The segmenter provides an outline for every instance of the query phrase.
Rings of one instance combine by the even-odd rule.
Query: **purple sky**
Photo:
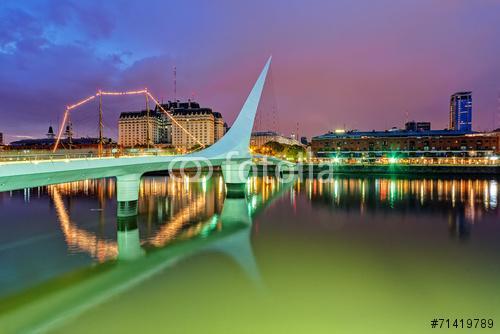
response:
[[[66,105],[94,93],[98,88],[113,90],[149,87],[153,94],[166,100],[173,97],[172,67],[177,66],[178,98],[194,96],[200,103],[222,113],[231,125],[267,57],[273,54],[272,85],[266,86],[260,118],[273,129],[275,120],[280,131],[289,135],[299,125],[299,134],[310,137],[340,127],[368,130],[402,126],[406,118],[431,121],[435,130],[447,127],[449,95],[455,91],[472,90],[474,101],[473,127],[476,131],[500,127],[500,0],[346,0],[324,1],[262,0],[108,1],[2,0],[0,6],[0,131],[8,135],[5,141],[16,140],[12,135],[42,136],[50,123],[56,125]],[[144,100],[138,96],[125,99],[105,98],[106,135],[115,137],[118,112],[144,108]],[[95,103],[77,111],[72,115],[77,135],[95,135],[97,131],[97,107]],[[276,116],[271,116],[272,104],[277,104]]]

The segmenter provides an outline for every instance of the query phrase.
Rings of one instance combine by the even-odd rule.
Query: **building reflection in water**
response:
[[[68,194],[68,189],[78,189],[78,188],[64,184],[65,185],[49,186],[49,193],[53,200],[60,226],[65,238],[66,243],[70,251],[87,253],[101,262],[117,257],[118,252],[117,243],[100,238],[98,238],[95,233],[89,232],[79,227],[71,220],[70,215],[64,203],[62,193]],[[64,192],[60,190],[60,188],[64,189]]]
[[[362,177],[347,177],[317,178],[303,180],[295,186],[295,190],[306,189],[307,197],[315,203],[325,204],[330,207],[343,210],[358,210],[362,215],[368,211],[379,211],[388,210],[402,212],[422,211],[437,212],[448,212],[448,222],[450,233],[460,239],[466,239],[470,233],[470,225],[478,221],[487,213],[498,214],[498,181],[493,179],[405,179]]]
[[[164,247],[173,242],[198,237],[207,237],[213,232],[222,231],[223,227],[236,222],[250,224],[252,215],[275,195],[283,187],[281,182],[271,177],[265,178],[253,177],[249,178],[246,197],[238,199],[225,199],[224,183],[222,177],[217,175],[210,179],[192,180],[187,177],[183,179],[163,177],[144,177],[141,183],[138,203],[118,203],[117,216],[104,215],[106,208],[110,208],[110,212],[114,210],[111,204],[115,202],[115,191],[116,183],[113,179],[91,180],[48,186],[47,191],[53,202],[62,232],[70,251],[75,253],[84,252],[101,262],[112,259],[127,260],[139,258],[145,254],[145,249]],[[116,227],[116,236],[103,236],[86,229],[75,221],[76,217],[71,218],[71,204],[73,200],[77,201],[82,197],[98,198],[99,226],[114,223]]]
[[[399,208],[418,205],[424,207],[429,203],[435,204],[439,203],[447,207],[463,207],[467,219],[474,221],[484,210],[496,210],[498,205],[498,188],[496,180],[464,179],[408,179],[335,177],[326,179],[310,178],[299,181],[306,190],[307,195],[311,200],[322,199],[328,199],[333,206],[359,206],[361,212],[368,207],[378,207]],[[301,189],[296,184],[296,190]]]
[[[70,250],[76,252],[84,252],[101,262],[111,259],[133,259],[144,255],[144,249],[164,247],[175,241],[207,236],[224,228],[223,212],[228,210],[224,205],[237,206],[226,198],[222,176],[216,175],[209,179],[193,180],[189,178],[147,177],[142,179],[137,207],[118,207],[118,215],[104,215],[107,208],[111,212],[116,204],[115,183],[114,179],[90,180],[46,187],[52,198],[63,234]],[[330,179],[306,178],[295,178],[290,193],[290,203],[293,210],[297,210],[297,199],[302,194],[315,205],[325,205],[335,209],[359,211],[362,215],[369,211],[386,210],[409,212],[416,210],[441,211],[448,212],[448,222],[450,233],[462,239],[470,234],[469,225],[480,219],[485,213],[498,210],[498,184],[496,180],[474,179],[406,179],[359,177],[335,177]],[[254,177],[249,177],[244,205],[238,204],[239,208],[246,207],[247,214],[241,214],[243,221],[270,203],[283,188],[283,182],[273,177]],[[98,198],[99,226],[114,224],[117,235],[108,237],[86,230],[71,220],[71,199],[81,197]]]
[[[470,225],[467,221],[465,216],[464,216],[463,212],[457,211],[459,212],[450,212],[448,216],[448,226],[451,237],[455,237],[461,240],[465,240],[469,238],[470,234]]]

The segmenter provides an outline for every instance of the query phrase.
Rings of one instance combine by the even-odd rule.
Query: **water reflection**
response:
[[[97,208],[110,207],[110,203],[104,200],[109,192],[102,188],[114,183],[94,181],[51,186],[46,189],[56,212],[59,225],[70,253],[84,253],[100,262],[108,262],[108,265],[87,268],[65,284],[57,286],[68,297],[61,302],[46,304],[42,300],[37,318],[17,323],[17,319],[26,319],[23,307],[2,320],[25,332],[43,330],[47,324],[51,326],[58,321],[54,316],[78,311],[96,304],[96,300],[107,299],[149,277],[154,273],[196,252],[217,252],[236,264],[250,281],[260,283],[260,276],[251,243],[253,217],[275,199],[280,197],[293,183],[270,181],[254,181],[245,197],[224,199],[224,193],[218,178],[196,182],[177,181],[163,178],[145,178],[141,187],[142,196],[136,209],[128,206],[118,207],[116,218],[109,219],[109,215],[100,215],[106,221],[113,220],[116,224],[115,239],[77,222],[81,218],[78,210],[71,214],[76,207],[71,199],[97,194],[102,202]],[[89,290],[86,284],[96,284],[96,289]],[[102,268],[103,272],[95,272],[93,268]],[[10,300],[16,301],[16,295],[11,295]],[[83,298],[80,289],[87,290]],[[90,274],[93,283],[87,280]],[[137,215],[127,214],[136,211]]]
[[[358,208],[361,214],[370,209],[385,209],[412,210],[416,208],[435,208],[460,209],[464,211],[465,218],[472,223],[481,217],[485,211],[496,211],[498,204],[498,193],[497,180],[466,179],[408,179],[336,177],[325,179],[307,179],[297,182],[302,183],[295,186],[295,191],[300,191],[304,186],[308,198],[314,202],[327,202],[331,206],[337,208],[347,208],[351,209]]]
[[[452,237],[456,237],[461,240],[465,240],[469,238],[470,234],[470,225],[467,221],[466,218],[462,212],[455,212],[453,213],[449,213],[448,218],[448,225],[450,234]]]
[[[254,177],[250,178],[246,196],[239,198],[225,198],[223,180],[220,175],[211,180],[192,181],[188,177],[182,180],[163,177],[152,177],[144,178],[141,184],[139,202],[118,202],[116,221],[116,238],[112,238],[89,231],[82,227],[70,217],[72,199],[82,196],[97,196],[100,225],[105,223],[104,210],[114,198],[115,181],[111,180],[90,180],[57,185],[47,187],[47,192],[53,202],[61,229],[70,252],[84,252],[101,263],[113,259],[134,259],[144,255],[147,250],[164,247],[175,241],[186,240],[198,237],[206,238],[213,232],[221,231],[224,226],[239,224],[248,226],[248,238],[251,225],[251,217],[284,190],[284,183],[274,178],[264,178]],[[292,186],[294,182],[289,182],[286,187]]]
[[[137,224],[137,216],[127,216],[125,217],[118,217],[117,224],[117,233],[118,255],[118,260],[135,260],[145,255],[145,251],[141,247],[138,225]]]
[[[118,207],[117,237],[109,239],[78,227],[71,219],[63,198],[81,195],[97,197],[100,224],[104,224],[104,210],[115,197],[115,180],[92,180],[49,186],[47,190],[54,204],[62,231],[70,252],[84,252],[101,262],[117,258],[121,248],[136,254],[118,258],[133,258],[141,253],[138,249],[165,246],[174,241],[190,239],[198,236],[207,237],[212,231],[222,231],[222,222],[231,217],[250,223],[247,219],[273,197],[283,184],[280,180],[272,177],[249,177],[246,197],[242,200],[225,198],[224,185],[221,175],[211,180],[204,179],[194,182],[187,177],[181,180],[162,177],[145,177],[140,188],[140,199],[137,207]],[[450,233],[460,238],[468,238],[470,231],[468,225],[481,218],[486,211],[497,211],[498,185],[497,180],[448,179],[404,179],[336,177],[327,179],[297,179],[292,182],[293,186],[290,196],[292,207],[296,210],[296,198],[303,190],[313,205],[327,205],[332,208],[347,210],[358,210],[361,214],[376,210],[388,210],[411,211],[416,209],[434,211],[447,209]],[[29,199],[30,192],[23,191],[23,197]],[[119,243],[127,245],[124,249]]]
[[[225,196],[224,184],[221,175],[194,182],[188,178],[172,179],[165,177],[145,177],[141,183],[139,200],[136,207],[126,203],[119,203],[114,216],[116,183],[114,179],[89,180],[2,194],[0,199],[6,196],[21,196],[25,202],[30,202],[32,195],[41,198],[47,193],[53,204],[64,239],[70,252],[85,253],[100,262],[117,258],[119,248],[117,235],[130,231],[136,234],[135,238],[144,249],[164,247],[175,241],[207,236],[214,231],[222,231],[221,215],[227,206],[234,206]],[[357,211],[362,215],[374,211],[423,212],[448,212],[450,231],[461,238],[467,237],[470,231],[467,226],[481,219],[488,212],[498,212],[498,181],[483,179],[406,179],[355,177],[336,177],[327,179],[295,179],[290,194],[292,210],[297,210],[297,198],[304,194],[314,206],[324,206],[336,210]],[[248,183],[245,204],[250,216],[259,208],[263,208],[276,192],[282,188],[282,181],[272,177],[250,177]],[[82,201],[90,201],[95,204],[85,213],[78,209]],[[97,229],[85,227],[87,221],[97,218]],[[136,216],[132,224],[122,217]],[[137,230],[130,227],[137,226]]]
[[[314,270],[336,264],[342,266],[345,257],[362,249],[366,235],[377,234],[376,245],[394,242],[404,244],[397,252],[383,252],[384,261],[396,257],[411,244],[415,246],[415,254],[420,254],[422,245],[428,246],[431,240],[437,241],[436,254],[444,254],[442,246],[454,245],[452,254],[467,254],[467,247],[489,236],[481,222],[498,216],[498,189],[496,180],[470,180],[402,179],[355,177],[337,177],[329,180],[307,179],[294,179],[289,182],[270,177],[252,177],[248,180],[246,196],[242,198],[226,198],[222,176],[196,181],[187,178],[179,180],[162,177],[145,177],[141,183],[139,201],[135,203],[116,203],[115,180],[92,180],[4,194],[0,194],[0,206],[8,218],[2,221],[5,232],[26,236],[28,227],[38,234],[40,224],[52,233],[20,241],[3,243],[0,247],[0,263],[6,275],[0,275],[4,288],[0,295],[11,294],[8,305],[13,299],[25,304],[25,296],[15,297],[21,289],[37,288],[44,291],[46,282],[68,273],[69,277],[57,281],[56,287],[64,291],[65,300],[51,304],[40,302],[36,311],[38,318],[47,321],[69,309],[95,305],[95,298],[106,298],[137,285],[139,281],[191,256],[203,254],[213,261],[206,267],[225,261],[238,268],[244,279],[254,283],[264,281],[269,287],[270,271],[276,269],[275,287],[299,274],[295,268]],[[21,326],[38,326],[37,319],[28,321],[21,309],[15,316]],[[316,243],[324,238],[328,247],[340,247],[335,251],[321,250],[313,253]],[[39,213],[38,221],[31,227],[27,215],[32,209]],[[313,276],[318,279],[340,275],[334,265],[330,273]],[[306,286],[292,285],[285,291],[307,291]],[[363,241],[351,248],[342,248],[344,244],[350,246],[357,235]],[[361,258],[370,258],[376,248],[373,244]],[[448,242],[447,233],[454,239],[470,240],[466,243]],[[356,267],[364,270],[372,264],[368,262]],[[355,270],[347,265],[340,274]],[[41,275],[40,267],[50,268]],[[348,242],[340,242],[342,233]],[[347,285],[351,278],[338,286]],[[282,266],[283,261],[288,261],[288,266]]]
[[[455,239],[468,240],[474,233],[471,226],[486,216],[498,216],[498,181],[479,179],[402,179],[359,177],[337,177],[329,179],[295,179],[288,182],[271,177],[252,177],[248,180],[246,197],[242,199],[226,198],[222,176],[217,175],[210,179],[193,180],[188,178],[176,179],[165,177],[144,177],[141,183],[139,201],[135,203],[116,203],[116,182],[112,179],[90,180],[8,193],[0,193],[0,205],[5,216],[4,223],[11,221],[16,223],[4,228],[4,241],[0,247],[1,265],[9,271],[2,278],[4,288],[0,295],[21,287],[29,286],[64,272],[87,266],[93,262],[103,263],[112,260],[131,260],[140,258],[155,250],[186,240],[205,239],[228,232],[235,233],[234,225],[246,233],[246,240],[250,240],[253,231],[258,232],[259,225],[252,226],[252,218],[271,205],[274,200],[288,194],[290,210],[299,215],[305,200],[313,208],[325,209],[331,213],[346,212],[355,220],[359,216],[371,221],[375,214],[399,213],[414,217],[422,217],[428,214],[441,217],[448,227],[449,234]],[[55,260],[49,263],[46,270],[38,275],[24,275],[22,280],[16,279],[17,272],[32,271],[27,261],[18,262],[19,257],[40,257],[45,253]],[[48,203],[56,218],[46,214],[37,215],[31,238],[27,232],[28,218],[21,218],[35,208]],[[64,258],[60,240],[64,242],[69,257]],[[9,235],[27,235],[24,239],[8,239]],[[232,252],[250,254],[246,249]]]
[[[64,234],[65,240],[70,251],[80,251],[88,253],[92,257],[97,259],[101,262],[110,259],[114,258],[118,255],[118,250],[116,242],[109,241],[98,237],[97,235],[80,228],[73,223],[66,208],[59,188],[60,186],[53,186],[49,188],[49,193],[52,198],[56,210],[62,233]],[[70,189],[79,189],[70,186]],[[68,189],[66,185],[63,186]]]

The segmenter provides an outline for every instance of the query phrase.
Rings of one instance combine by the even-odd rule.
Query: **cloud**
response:
[[[48,22],[60,28],[65,27],[71,30],[80,32],[86,37],[90,39],[99,39],[109,37],[115,27],[113,19],[117,16],[112,15],[111,11],[104,2],[97,7],[93,2],[73,1],[68,1],[50,0],[44,7],[46,12],[45,17]]]
[[[42,37],[43,31],[41,23],[33,16],[24,10],[18,9],[7,9],[0,13],[0,50],[5,51],[2,53],[13,54],[19,51],[31,52],[34,49],[38,48],[46,42]]]

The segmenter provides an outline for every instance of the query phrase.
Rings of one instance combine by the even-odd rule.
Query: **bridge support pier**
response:
[[[137,201],[139,196],[139,188],[140,184],[141,174],[129,174],[127,175],[117,176],[117,201],[120,202]]]
[[[118,201],[117,206],[117,217],[120,218],[134,217],[137,215],[138,211],[138,202],[137,200],[135,201]]]
[[[137,225],[138,203],[141,174],[127,174],[129,175],[117,176],[117,232],[118,254],[118,259],[123,260],[133,260],[143,255],[144,251],[140,245],[139,231]]]
[[[133,217],[137,215],[137,211],[138,203],[140,180],[141,176],[140,174],[129,174],[131,175],[117,176],[117,187],[116,185],[117,193],[117,217],[120,218],[129,217]]]
[[[222,164],[221,168],[226,187],[227,192],[226,196],[230,198],[241,198],[245,197],[245,187],[247,182],[250,169],[251,165],[251,160],[241,162],[231,161],[227,161]]]

